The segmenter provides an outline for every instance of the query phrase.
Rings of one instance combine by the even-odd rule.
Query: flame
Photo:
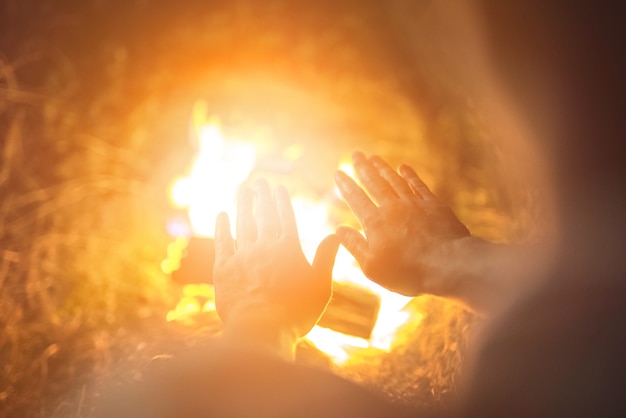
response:
[[[204,102],[197,102],[193,109],[193,131],[197,140],[198,153],[188,176],[178,179],[171,187],[170,196],[173,203],[178,207],[187,208],[194,235],[212,237],[214,233],[214,223],[218,213],[223,211],[229,214],[233,221],[236,208],[236,196],[239,186],[248,178],[256,163],[256,150],[251,144],[230,140],[226,140],[220,128],[219,121],[206,117],[207,107]]]
[[[224,211],[229,214],[231,221],[235,219],[236,205],[236,193],[239,187],[249,176],[256,164],[256,150],[251,144],[226,139],[217,120],[207,117],[207,105],[203,102],[197,102],[193,109],[192,118],[194,135],[197,140],[198,153],[188,176],[177,179],[170,188],[170,198],[175,206],[187,209],[191,231],[195,235],[212,237],[214,232],[214,220],[219,212]],[[397,329],[409,319],[410,313],[402,311],[411,298],[393,293],[372,282],[365,277],[349,252],[341,247],[336,258],[333,277],[336,282],[352,283],[368,289],[381,297],[381,304],[377,320],[369,340],[351,336],[317,326],[307,335],[307,339],[320,350],[330,356],[336,364],[346,363],[354,351],[372,349],[388,351],[392,348]],[[308,260],[312,261],[318,244],[326,236],[334,232],[334,228],[328,221],[328,203],[321,201],[315,201],[305,196],[295,195],[292,200],[303,250]],[[167,320],[184,320],[200,312],[215,311],[213,289],[208,285],[186,285],[177,307],[168,313]],[[168,248],[168,256],[161,264],[162,269],[167,275],[178,268],[188,241],[185,237],[178,237]],[[285,159],[294,160],[300,157],[304,151],[301,146],[291,146],[284,154]],[[355,179],[354,169],[348,160],[342,160],[339,168]],[[168,225],[168,230],[181,230],[180,225]]]
[[[180,263],[183,256],[184,251],[188,244],[188,239],[184,236],[178,236],[173,242],[168,245],[167,250],[167,258],[163,260],[161,264],[161,268],[164,273],[169,274],[176,270],[180,267]]]
[[[212,286],[205,284],[190,284],[183,287],[183,295],[179,301],[175,309],[168,312],[166,319],[168,321],[179,320],[184,321],[188,320],[194,315],[201,312],[211,312],[215,311],[214,293]],[[200,302],[205,299],[204,303]]]

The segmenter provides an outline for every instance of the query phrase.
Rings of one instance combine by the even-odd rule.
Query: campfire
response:
[[[264,161],[254,142],[245,138],[232,138],[223,133],[218,118],[210,117],[206,103],[199,101],[193,106],[190,134],[197,152],[187,174],[173,181],[170,191],[171,203],[181,211],[181,216],[172,218],[167,225],[168,231],[173,238],[167,249],[167,257],[161,263],[161,270],[183,285],[182,295],[178,303],[167,315],[167,321],[193,322],[200,320],[201,313],[215,313],[214,295],[211,283],[212,250],[215,218],[219,212],[227,212],[233,222],[236,216],[236,195],[238,188],[257,173],[270,178],[274,172],[289,173],[289,167],[296,163],[305,151],[297,144],[289,147],[283,154],[281,161]],[[333,275],[333,298],[321,321],[306,337],[309,342],[340,366],[361,353],[376,351],[387,352],[393,347],[398,328],[409,320],[414,326],[420,321],[421,315],[404,310],[410,298],[393,293],[368,280],[363,274],[349,252],[341,247],[337,255]],[[330,214],[340,202],[336,190],[331,189],[321,197],[314,198],[296,189],[290,191],[304,253],[311,260],[320,241],[335,230],[339,223],[351,220],[331,219]],[[353,176],[352,166],[338,155],[338,168]]]

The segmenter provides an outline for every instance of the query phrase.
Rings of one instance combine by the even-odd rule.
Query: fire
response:
[[[198,153],[188,176],[178,179],[172,186],[170,193],[171,199],[176,206],[188,208],[188,213],[194,235],[212,237],[214,232],[214,223],[218,213],[222,211],[227,212],[233,220],[236,208],[236,195],[238,188],[248,177],[255,166],[256,156],[255,148],[250,144],[230,140],[226,141],[222,133],[218,120],[207,118],[207,108],[205,102],[199,102],[194,106],[192,115],[193,127],[193,133],[196,139]]]
[[[183,295],[177,304],[176,308],[168,313],[166,319],[168,321],[189,319],[193,315],[202,312],[212,312],[216,310],[214,299],[213,287],[205,284],[189,284],[183,287]]]
[[[214,221],[219,212],[226,211],[234,221],[236,213],[236,193],[240,185],[248,179],[256,164],[256,151],[252,144],[225,139],[218,121],[207,117],[207,105],[199,101],[194,107],[192,116],[193,134],[197,141],[198,152],[188,176],[177,179],[171,187],[170,198],[175,206],[187,209],[191,233],[197,236],[213,237]],[[409,319],[410,314],[403,311],[410,298],[395,294],[370,281],[365,277],[348,251],[341,247],[336,258],[333,277],[336,282],[350,283],[367,289],[380,297],[382,303],[370,340],[347,335],[317,325],[307,336],[308,340],[319,349],[331,357],[337,365],[349,360],[353,352],[366,349],[389,351],[392,347],[397,329]],[[296,194],[292,200],[303,250],[307,258],[312,261],[317,245],[325,236],[334,232],[334,228],[328,221],[328,202],[316,201]],[[184,320],[197,313],[214,311],[213,291],[210,285],[186,285],[183,290],[183,295],[175,309],[168,313],[167,320]],[[162,263],[162,270],[168,274],[177,269],[188,241],[185,236],[179,236],[168,248],[167,257]],[[285,159],[293,160],[304,152],[301,146],[291,146],[284,154]],[[345,160],[338,167],[354,177],[353,167]],[[170,225],[169,231],[181,229]],[[416,323],[420,318],[412,318]]]

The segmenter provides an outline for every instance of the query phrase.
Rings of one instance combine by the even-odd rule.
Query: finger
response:
[[[357,152],[353,154],[353,163],[358,176],[368,192],[379,204],[381,204],[394,199],[398,196],[388,182],[380,175],[378,171],[367,159],[362,153]]]
[[[362,189],[357,185],[355,181],[342,171],[337,171],[335,175],[335,181],[343,197],[353,212],[361,223],[370,217],[375,213],[376,206]]]
[[[290,240],[294,240],[299,243],[296,220],[292,204],[288,192],[284,186],[280,185],[276,187],[276,203],[282,236]]]
[[[256,206],[256,215],[258,230],[258,239],[278,238],[280,231],[280,226],[278,214],[275,202],[274,203],[269,185],[265,179],[259,179],[255,184]]]
[[[237,245],[240,248],[244,247],[256,241],[257,233],[256,225],[253,214],[253,192],[249,187],[243,186],[240,191],[239,195],[236,227]]]
[[[340,240],[342,245],[352,254],[359,264],[363,265],[368,249],[368,245],[366,239],[357,231],[349,227],[341,226],[337,229],[336,234]]]
[[[333,234],[328,236],[322,241],[318,247],[313,261],[312,266],[317,278],[328,280],[329,286],[332,279],[332,272],[334,265],[336,255],[340,242],[339,237]]]
[[[370,159],[371,162],[378,171],[378,172],[392,187],[398,196],[405,197],[414,197],[413,191],[405,179],[403,178],[394,170],[379,156],[372,156]]]
[[[426,200],[435,198],[434,194],[432,193],[426,185],[419,177],[415,171],[410,167],[404,164],[399,167],[400,174],[408,183],[413,191],[419,196]]]
[[[229,219],[227,213],[222,212],[217,215],[215,234],[215,265],[218,266],[224,264],[228,259],[234,255],[234,242],[231,233]]]

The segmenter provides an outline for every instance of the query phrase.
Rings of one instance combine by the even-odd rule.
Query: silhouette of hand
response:
[[[438,200],[410,167],[402,164],[397,173],[381,157],[375,156],[368,159],[361,153],[354,153],[353,161],[358,177],[373,200],[348,176],[339,170],[336,175],[336,181],[342,195],[364,228],[365,238],[357,231],[348,227],[340,227],[337,232],[342,244],[353,254],[367,277],[392,291],[411,296],[427,293],[438,295],[447,294],[445,279],[446,262],[458,241],[470,236],[469,231],[446,205]]]
[[[301,249],[293,210],[288,193],[284,187],[278,186],[273,199],[268,183],[261,179],[255,185],[255,192],[246,187],[241,190],[238,204],[236,245],[231,234],[228,217],[224,212],[218,216],[216,227],[216,255],[214,269],[214,281],[217,311],[227,328],[232,324],[238,326],[242,324],[255,332],[269,332],[289,330],[296,338],[304,336],[316,323],[326,307],[331,295],[331,276],[339,241],[336,235],[327,236],[319,245],[313,264],[309,264]]]

